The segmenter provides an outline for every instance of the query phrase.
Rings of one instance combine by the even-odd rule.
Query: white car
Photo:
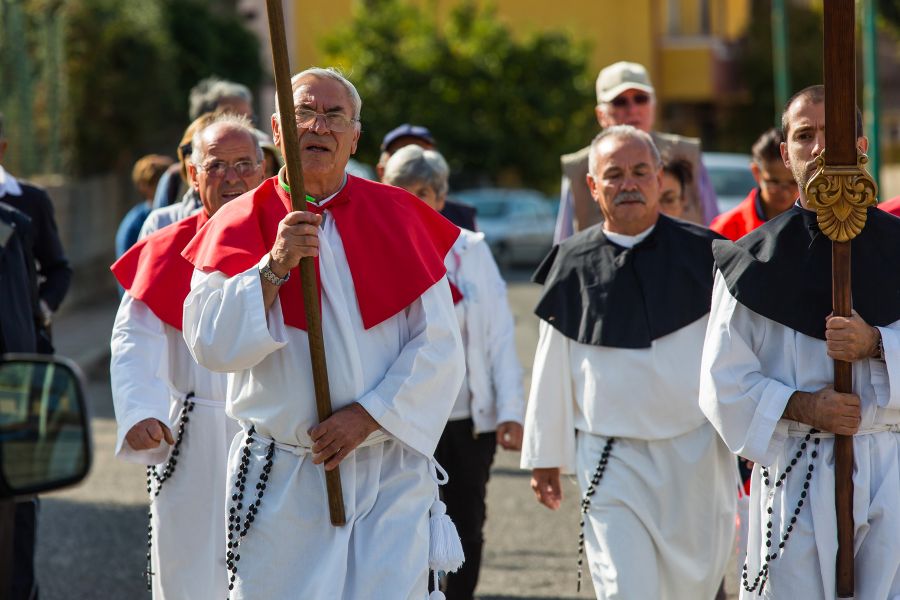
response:
[[[479,230],[483,232],[498,264],[502,268],[514,265],[536,265],[544,258],[552,246],[556,217],[557,204],[538,191],[526,189],[478,188],[451,193],[451,199],[475,206],[477,210],[476,221]]]
[[[718,206],[720,213],[731,209],[738,205],[757,185],[750,169],[752,158],[750,154],[710,152],[704,152],[702,158],[718,200]]]

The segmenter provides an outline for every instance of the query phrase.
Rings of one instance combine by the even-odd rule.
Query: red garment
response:
[[[196,214],[164,228],[137,242],[111,266],[111,270],[121,286],[135,299],[143,301],[159,319],[180,331],[182,327],[183,303],[190,289],[193,265],[180,254],[208,219],[204,210]]]
[[[880,203],[878,205],[879,208],[896,216],[900,217],[900,196],[888,200]]]
[[[445,275],[444,258],[461,231],[423,202],[404,190],[348,175],[345,187],[322,207],[309,206],[316,213],[327,211],[334,220],[342,241],[350,270],[364,327],[369,329],[402,311]],[[291,208],[291,197],[279,184],[276,176],[267,180],[255,190],[225,205],[184,250],[183,255],[196,268],[206,272],[220,271],[230,278],[254,266],[273,247],[279,223]],[[295,268],[279,293],[285,324],[305,331],[306,325],[299,269]]]
[[[762,225],[766,221],[758,216],[757,210],[758,198],[760,191],[758,187],[753,189],[747,197],[738,206],[716,217],[710,225],[710,229],[734,241]]]

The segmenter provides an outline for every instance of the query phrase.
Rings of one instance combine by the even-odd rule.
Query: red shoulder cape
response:
[[[731,240],[735,241],[762,225],[766,222],[758,216],[756,209],[756,201],[760,191],[758,187],[753,189],[747,197],[736,207],[716,217],[710,225],[711,229]]]
[[[328,211],[340,234],[349,265],[364,328],[370,329],[403,310],[445,275],[444,258],[461,231],[419,199],[404,190],[348,175],[344,188],[323,207],[310,207],[317,212]],[[255,190],[225,205],[184,249],[183,256],[198,269],[208,272],[218,270],[231,277],[254,266],[272,248],[279,223],[291,209],[290,195],[278,184],[277,176],[267,180]],[[306,324],[299,269],[294,268],[290,278],[278,292],[286,325],[305,330]]]
[[[204,210],[196,214],[164,228],[141,240],[120,257],[111,267],[112,272],[120,284],[132,297],[145,303],[156,316],[176,329],[181,330],[184,301],[190,290],[190,283],[194,266],[180,254],[208,219]]]
[[[879,208],[896,216],[900,216],[900,196],[898,196],[878,204],[878,208]]]

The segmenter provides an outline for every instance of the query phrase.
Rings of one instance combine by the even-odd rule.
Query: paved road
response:
[[[95,461],[91,476],[79,487],[44,496],[42,503],[38,564],[43,600],[91,600],[148,598],[142,575],[145,555],[147,505],[143,467],[118,462],[111,458],[116,436],[107,373],[97,369],[88,389],[92,406]],[[574,482],[565,483],[563,508],[553,513],[539,506],[533,499],[527,474],[518,469],[518,453],[500,452],[497,456],[489,487],[485,558],[478,596],[483,600],[570,600],[593,597],[589,591],[575,592],[578,492]],[[518,352],[525,370],[527,391],[538,325],[531,313],[539,289],[528,282],[525,273],[509,273],[510,300],[516,319]],[[112,316],[106,313],[93,315],[92,330],[110,330]]]

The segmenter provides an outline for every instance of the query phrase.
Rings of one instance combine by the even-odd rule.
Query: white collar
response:
[[[21,196],[23,192],[17,180],[0,166],[0,198],[6,195],[17,196]]]
[[[605,236],[612,242],[617,245],[627,248],[631,248],[645,239],[653,231],[655,224],[650,226],[649,228],[638,234],[633,236],[612,232],[606,229],[605,224],[604,223],[603,231]]]

